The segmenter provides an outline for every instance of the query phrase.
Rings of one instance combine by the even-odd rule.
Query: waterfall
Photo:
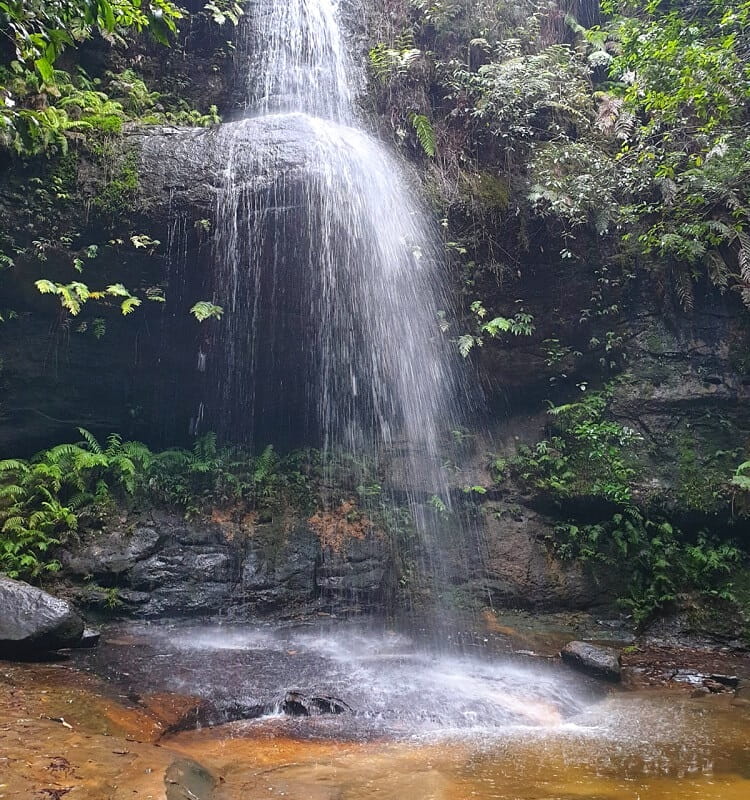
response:
[[[457,398],[468,394],[458,378],[457,354],[440,329],[441,313],[448,309],[440,236],[411,188],[409,169],[369,132],[354,103],[361,77],[347,51],[336,0],[259,0],[249,6],[241,50],[249,63],[245,118],[220,127],[215,144],[226,163],[217,202],[214,244],[214,301],[226,310],[207,359],[207,383],[213,395],[204,405],[205,426],[225,438],[256,447],[320,447],[331,470],[324,484],[334,486],[338,453],[351,462],[388,464],[381,499],[407,503],[417,535],[416,557],[422,574],[434,580],[433,594],[449,593],[450,570],[456,570],[457,555],[446,556],[448,539],[462,540],[468,533],[446,519],[451,503],[442,447],[461,417]]]
[[[356,74],[345,47],[338,19],[338,0],[289,0],[282,2],[256,1],[251,7],[253,18],[250,28],[245,29],[251,65],[247,73],[247,106],[251,113],[267,114],[276,111],[303,111],[324,118],[344,122],[351,121],[353,101],[352,76]]]
[[[409,451],[409,483],[447,496],[438,473],[440,438],[454,426],[456,386],[451,350],[439,331],[439,312],[446,308],[437,236],[409,187],[403,167],[385,146],[364,131],[353,101],[360,76],[346,50],[336,0],[260,0],[249,7],[243,47],[248,59],[246,119],[223,127],[219,139],[228,159],[217,209],[215,296],[225,310],[212,382],[217,391],[212,424],[220,433],[261,445],[295,431],[298,440],[355,453],[401,447]],[[254,148],[244,128],[261,124],[277,132],[277,146]]]

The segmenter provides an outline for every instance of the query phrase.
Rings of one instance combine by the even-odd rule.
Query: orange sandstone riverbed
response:
[[[336,719],[322,718],[293,721],[273,718],[165,735],[181,711],[189,711],[193,699],[164,694],[151,696],[140,706],[115,695],[105,683],[68,665],[24,665],[4,663],[0,665],[0,798],[36,799],[145,800],[260,800],[267,797],[296,800],[584,800],[746,800],[750,795],[750,710],[727,695],[692,698],[682,691],[612,692],[574,718],[507,727],[506,731],[431,732],[390,740],[348,741],[337,738]]]

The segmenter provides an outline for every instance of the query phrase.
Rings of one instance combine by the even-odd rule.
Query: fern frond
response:
[[[636,123],[636,118],[632,113],[625,111],[621,111],[615,122],[614,129],[615,138],[625,141],[632,139],[635,133]]]
[[[435,157],[437,150],[437,143],[435,131],[429,119],[424,115],[413,113],[409,119],[416,133],[419,142],[423,150],[428,157]]]
[[[18,459],[6,459],[0,461],[0,473],[7,472],[19,472],[23,474],[27,473],[29,471],[29,467],[25,462]]]
[[[707,253],[706,260],[709,277],[712,283],[723,292],[729,285],[729,279],[731,275],[731,271],[725,260],[717,250],[712,250]]]
[[[78,453],[82,452],[81,448],[77,445],[73,444],[62,444],[54,447],[42,454],[43,462],[52,465],[56,465],[65,459],[74,458]]]
[[[150,449],[143,443],[135,441],[123,442],[121,449],[122,453],[135,463],[139,464],[142,469],[147,469],[154,457]]]
[[[3,524],[2,529],[2,533],[13,533],[18,534],[27,532],[28,530],[25,517],[20,516],[13,516],[6,519]]]
[[[743,231],[737,231],[737,237],[740,247],[738,254],[738,263],[740,270],[740,275],[744,283],[750,285],[750,236]]]
[[[103,449],[96,438],[87,430],[79,426],[78,431],[85,441],[89,448],[94,453],[99,454],[103,453]]]
[[[190,452],[184,450],[174,449],[156,454],[154,458],[154,464],[165,467],[175,469],[188,467],[194,457]]]
[[[108,435],[106,440],[107,444],[105,451],[107,456],[114,456],[121,452],[122,448],[122,436],[117,433],[112,433]]]
[[[77,471],[92,470],[98,467],[107,468],[109,465],[109,459],[103,454],[98,454],[85,451],[81,451],[75,455],[73,461],[74,469]]]
[[[273,472],[275,468],[277,460],[273,445],[268,445],[257,459],[253,473],[253,479],[255,483],[259,483],[267,479]]]
[[[95,500],[94,495],[89,492],[82,491],[74,495],[67,501],[67,505],[71,510],[76,511],[87,506],[92,504]]]
[[[217,451],[217,435],[213,432],[208,432],[195,441],[193,451],[195,456],[202,459],[211,459],[216,457]]]
[[[684,271],[677,274],[675,288],[680,304],[684,312],[691,312],[694,307],[694,294],[692,276]]]
[[[28,492],[24,487],[14,484],[10,484],[5,486],[0,487],[0,499],[11,498],[15,499],[26,496]]]
[[[737,231],[733,228],[720,220],[714,219],[708,219],[705,224],[706,226],[711,232],[725,240],[726,242],[730,242],[737,237]]]

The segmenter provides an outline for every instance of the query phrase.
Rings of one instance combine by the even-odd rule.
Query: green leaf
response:
[[[46,279],[36,280],[35,285],[38,291],[43,294],[56,294],[58,290],[56,285],[52,282]]]
[[[426,116],[412,113],[410,117],[410,121],[416,133],[419,142],[426,155],[430,157],[435,157],[437,150],[437,144],[435,131],[430,121]]]
[[[190,312],[200,323],[212,318],[219,320],[223,317],[224,310],[222,307],[207,301],[198,301],[190,310]]]
[[[45,84],[50,85],[54,85],[55,82],[54,77],[54,71],[52,63],[46,58],[38,58],[34,63],[36,69]]]
[[[121,310],[123,315],[127,315],[131,313],[138,307],[143,303],[139,298],[131,296],[127,298],[122,302],[121,306]]]
[[[475,337],[470,334],[465,334],[458,338],[458,349],[462,357],[466,358],[476,343]]]

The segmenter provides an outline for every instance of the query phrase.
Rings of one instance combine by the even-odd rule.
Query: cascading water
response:
[[[248,56],[251,63],[247,75],[247,106],[250,113],[268,114],[275,112],[302,111],[330,120],[349,122],[353,117],[353,77],[356,73],[347,54],[338,20],[338,0],[289,0],[282,2],[255,0],[249,5],[253,20],[250,28],[246,28]]]
[[[218,144],[227,154],[223,188],[218,199],[215,297],[226,311],[212,365],[211,385],[217,388],[208,424],[223,434],[261,446],[293,432],[293,443],[318,443],[324,450],[361,454],[398,450],[405,464],[403,483],[407,493],[436,494],[450,502],[439,459],[440,436],[454,428],[458,416],[454,356],[439,331],[439,312],[448,304],[442,291],[437,238],[409,187],[401,166],[385,147],[361,129],[353,100],[358,79],[343,42],[336,0],[259,0],[249,6],[244,46],[250,64],[246,119],[222,127]],[[254,147],[249,130],[273,131],[274,146]]]

